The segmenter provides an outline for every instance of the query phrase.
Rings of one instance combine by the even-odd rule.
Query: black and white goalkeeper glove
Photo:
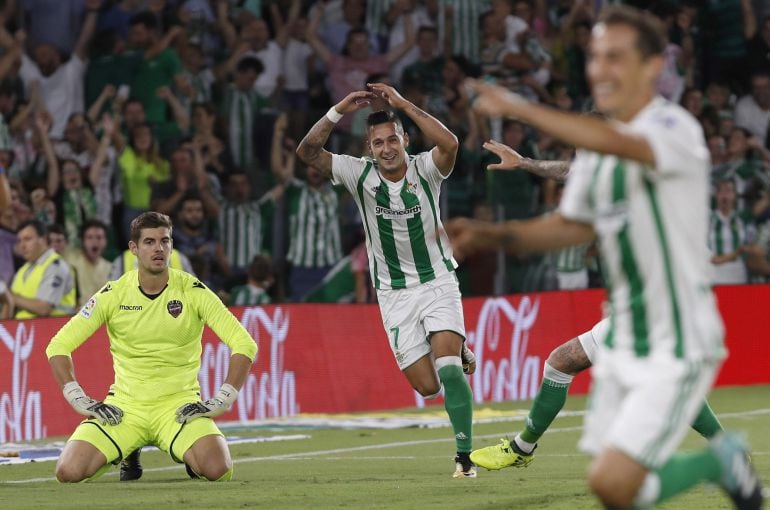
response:
[[[189,403],[182,406],[176,411],[176,421],[180,423],[184,423],[200,417],[214,417],[219,416],[228,411],[236,399],[239,391],[229,384],[224,383],[214,397],[208,400]]]
[[[86,395],[81,386],[76,381],[72,381],[65,384],[63,388],[63,394],[65,398],[70,404],[79,414],[95,418],[103,424],[117,425],[121,422],[123,415],[123,411],[116,406],[95,400]]]

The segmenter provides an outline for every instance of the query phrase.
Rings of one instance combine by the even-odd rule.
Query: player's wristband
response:
[[[342,118],[344,115],[340,113],[333,107],[330,108],[326,114],[326,118],[331,122],[335,124],[339,122]]]
[[[6,172],[6,170],[4,166],[0,165],[0,175],[4,175]]]
[[[63,386],[62,391],[63,395],[65,399],[72,403],[78,398],[87,396],[77,381],[70,381]]]
[[[218,392],[216,397],[221,400],[224,406],[228,409],[232,406],[236,399],[238,394],[238,390],[231,385],[226,383],[223,383]]]

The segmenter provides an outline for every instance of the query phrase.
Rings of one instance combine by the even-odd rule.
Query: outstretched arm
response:
[[[655,160],[652,148],[644,137],[621,128],[619,124],[594,117],[565,112],[530,102],[500,86],[481,82],[476,80],[467,80],[468,86],[478,94],[473,103],[474,109],[490,117],[509,117],[519,119],[544,132],[548,133],[572,146],[606,154],[610,154],[629,159],[654,167]]]
[[[566,218],[558,212],[526,221],[511,221],[500,223],[485,222],[460,218],[446,223],[446,229],[456,254],[460,259],[478,252],[493,251],[502,248],[510,253],[517,254],[529,252],[546,252],[589,242],[595,238],[594,230],[590,225]]]
[[[404,22],[405,40],[400,44],[390,49],[385,56],[388,65],[391,65],[397,61],[413,47],[416,39],[416,30],[411,15],[407,14],[403,15]]]
[[[189,130],[190,122],[190,117],[186,109],[170,89],[169,87],[164,86],[157,89],[156,95],[168,103],[171,109],[176,123],[182,132],[186,132]]]
[[[93,123],[97,123],[107,101],[115,97],[116,93],[116,87],[112,84],[107,84],[97,98],[88,109],[87,114],[88,119]]]
[[[336,105],[312,127],[299,144],[296,151],[297,155],[306,165],[311,166],[319,170],[329,179],[332,174],[332,154],[323,148],[327,141],[329,136],[335,125],[345,114],[352,113],[369,105],[374,96],[371,92],[363,91],[358,91],[350,94]]]
[[[274,126],[273,137],[271,147],[271,170],[277,181],[280,187],[285,186],[293,176],[296,154],[295,150],[287,148],[286,145],[292,145],[296,150],[296,142],[285,137],[286,130],[288,126],[288,114],[282,113],[276,120]]]
[[[85,7],[87,11],[85,19],[81,28],[81,32],[75,47],[74,52],[82,61],[88,56],[88,47],[95,32],[98,16],[98,12],[101,6],[101,0],[87,0],[85,3]]]
[[[381,83],[367,84],[373,91],[387,101],[391,107],[404,111],[423,133],[428,138],[437,145],[432,151],[433,160],[440,172],[445,176],[449,175],[454,165],[459,145],[457,137],[437,119],[407,100],[391,86]]]
[[[487,170],[511,170],[520,169],[525,170],[540,177],[549,178],[559,182],[565,182],[570,166],[570,161],[554,161],[536,160],[522,156],[516,151],[510,147],[494,140],[490,140],[483,144],[483,148],[493,153],[502,159],[499,163],[495,163],[487,165]]]
[[[89,181],[94,189],[97,187],[102,177],[103,170],[108,161],[108,156],[107,152],[111,141],[113,132],[116,128],[112,117],[108,114],[104,114],[102,118],[102,125],[103,133],[98,146],[96,153],[89,170]]]
[[[318,8],[316,14],[310,21],[306,29],[306,39],[308,44],[321,61],[327,66],[329,65],[332,59],[333,55],[331,51],[318,37],[318,30],[323,12],[323,3],[317,3]]]

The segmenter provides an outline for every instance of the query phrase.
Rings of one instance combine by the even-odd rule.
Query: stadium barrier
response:
[[[301,413],[333,413],[380,410],[424,405],[396,368],[376,305],[323,305],[301,304],[232,309],[260,346],[258,358],[234,407],[220,420],[245,421],[289,416]],[[463,301],[469,343],[477,355],[478,369],[470,378],[476,403],[532,399],[538,387],[544,360],[555,346],[590,328],[599,318],[604,292],[596,290],[576,292],[550,292],[494,298],[471,298]],[[70,434],[80,419],[63,398],[53,378],[44,352],[48,341],[67,319],[43,319],[0,322],[0,443],[37,439]],[[719,304],[727,325],[727,343],[731,353],[718,378],[717,385],[742,385],[770,383],[770,324],[765,315],[770,298],[770,285],[718,288]],[[113,377],[107,334],[103,327],[73,354],[78,380],[92,397],[103,398]],[[199,378],[204,398],[214,394],[226,375],[230,352],[209,329],[204,330],[202,364]],[[589,377],[587,373],[577,377],[570,391],[579,394],[588,390]]]

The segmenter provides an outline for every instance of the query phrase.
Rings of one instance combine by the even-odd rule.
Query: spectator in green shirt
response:
[[[143,58],[136,71],[131,84],[131,94],[142,102],[148,122],[157,126],[160,144],[178,134],[178,130],[168,119],[168,113],[167,103],[164,98],[158,95],[158,91],[165,87],[170,88],[178,82],[183,83],[182,73],[183,68],[179,57],[174,49],[168,47],[169,39],[160,40],[157,20],[151,12],[140,12],[131,19],[131,26],[129,34],[129,45],[134,49],[143,53]]]

